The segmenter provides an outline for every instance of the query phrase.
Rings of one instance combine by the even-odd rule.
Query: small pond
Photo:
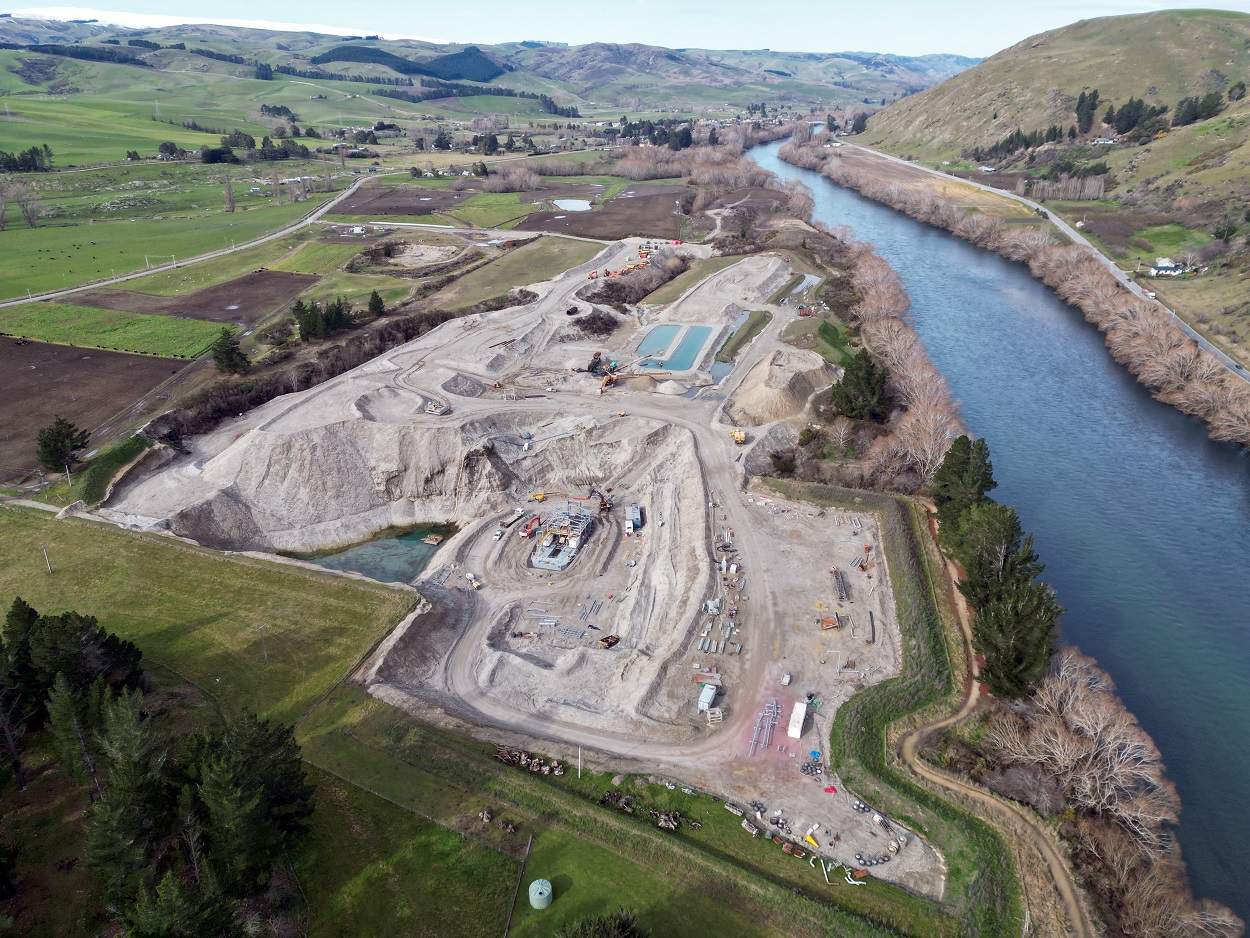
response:
[[[288,554],[296,559],[307,561],[329,569],[355,572],[381,582],[394,582],[411,583],[422,573],[439,546],[425,543],[424,539],[434,534],[446,539],[456,532],[456,527],[449,525],[433,525],[403,530],[394,528],[383,531],[374,539],[345,548],[323,553],[305,554]]]
[[[591,210],[592,204],[590,200],[576,199],[557,199],[552,202],[559,209],[572,212],[581,212]]]

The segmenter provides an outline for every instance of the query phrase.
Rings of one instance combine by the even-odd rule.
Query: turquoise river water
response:
[[[1062,634],[1109,669],[1124,699],[1157,743],[1184,804],[1178,833],[1197,896],[1215,898],[1250,920],[1250,865],[1245,858],[1250,836],[1250,484],[1250,458],[1233,446],[1210,441],[1203,425],[1154,400],[1108,353],[1099,333],[1020,266],[904,216],[775,157],[779,142],[753,150],[755,160],[784,179],[800,179],[814,190],[818,221],[849,225],[901,274],[910,293],[917,330],[962,404],[967,425],[990,443],[998,488],[993,497],[1016,506],[1065,609]]]

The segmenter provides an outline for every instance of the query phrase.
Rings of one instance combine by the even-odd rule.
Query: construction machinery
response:
[[[531,537],[538,526],[541,520],[540,516],[536,514],[530,520],[522,530],[519,535],[522,538],[527,538]]]
[[[671,374],[671,372],[665,371],[651,371],[653,372],[630,373],[611,372],[605,375],[599,389],[599,394],[601,394],[609,387],[615,384],[620,380],[638,378],[652,378],[666,376]]]
[[[590,272],[587,276],[587,280],[593,280],[598,279],[599,275],[598,271],[596,270]]]
[[[430,415],[437,416],[441,416],[450,413],[451,409],[449,405],[444,402],[431,399],[426,403],[425,412]]]
[[[619,643],[619,637],[615,635],[609,635],[599,640],[599,646],[605,649],[610,649]]]
[[[568,498],[567,493],[561,492],[537,492],[530,495],[530,500],[534,501],[541,502],[549,498],[556,498],[563,497]]]
[[[740,429],[733,429],[730,433],[730,435],[735,444],[740,445],[745,445],[747,439],[745,431],[739,428]]]

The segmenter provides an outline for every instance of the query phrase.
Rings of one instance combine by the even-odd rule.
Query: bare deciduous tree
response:
[[[42,203],[34,189],[25,183],[17,183],[8,188],[8,197],[16,204],[23,219],[31,229],[35,228],[42,207]]]

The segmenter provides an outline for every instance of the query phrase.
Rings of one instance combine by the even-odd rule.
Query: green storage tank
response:
[[[553,889],[551,883],[544,879],[539,879],[530,884],[529,891],[529,898],[531,906],[535,909],[544,909],[550,906],[553,899]]]

